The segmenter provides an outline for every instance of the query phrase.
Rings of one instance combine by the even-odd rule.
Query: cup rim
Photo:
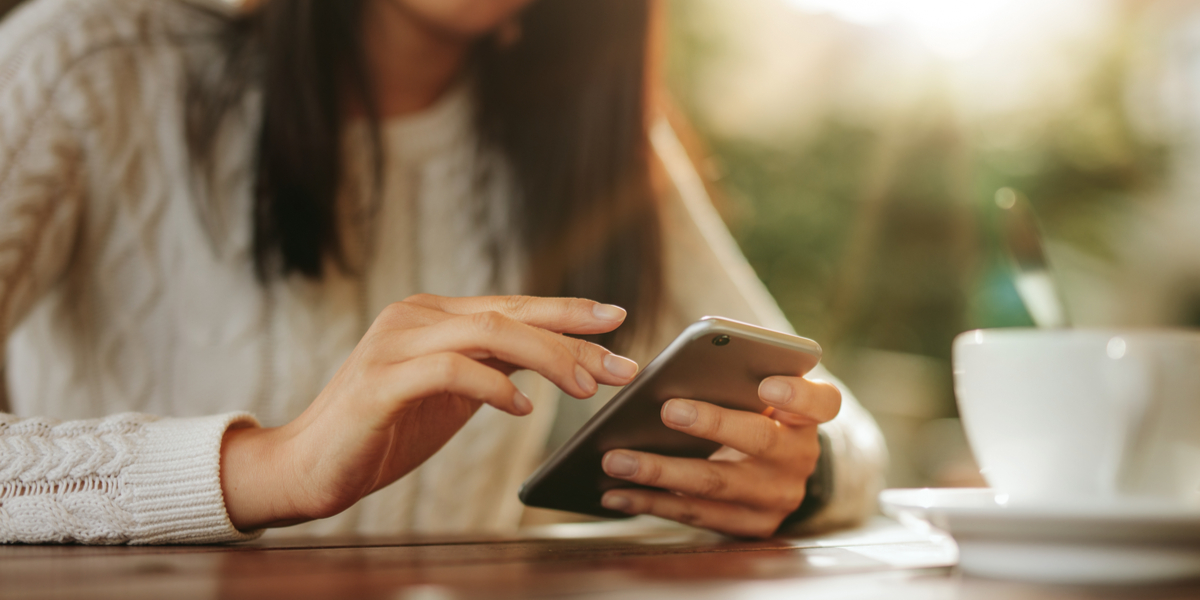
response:
[[[1170,340],[1200,342],[1200,329],[1195,329],[1160,327],[1112,327],[1054,328],[1015,327],[1011,328],[984,328],[965,331],[955,336],[952,346],[967,345],[982,345],[988,342],[1008,342],[1026,339],[1097,339],[1121,337],[1133,340]]]

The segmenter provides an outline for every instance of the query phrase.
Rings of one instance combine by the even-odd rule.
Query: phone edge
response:
[[[607,414],[619,410],[624,398],[640,389],[649,378],[644,375],[658,370],[678,352],[678,347],[685,346],[700,337],[717,333],[732,333],[745,336],[754,340],[791,349],[797,348],[796,339],[802,340],[803,350],[812,354],[817,358],[810,370],[818,365],[823,357],[823,350],[816,341],[796,335],[777,331],[724,317],[704,316],[687,327],[638,374],[638,381],[621,389],[548,459],[523,481],[518,493],[519,500],[527,506],[534,506],[527,503],[527,491],[571,454],[573,449],[584,441],[592,431],[602,423]]]

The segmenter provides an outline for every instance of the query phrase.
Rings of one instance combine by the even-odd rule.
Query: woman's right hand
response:
[[[243,530],[285,525],[336,515],[370,493],[397,480],[429,458],[457,432],[483,403],[519,417],[531,413],[533,406],[506,376],[519,369],[535,370],[573,397],[586,398],[597,392],[597,384],[624,385],[637,373],[637,364],[599,346],[563,335],[605,333],[623,323],[625,310],[588,300],[515,296],[456,298],[421,295],[387,306],[315,401],[296,420],[278,428],[240,428],[227,431],[222,446],[221,477],[227,510],[234,525]]]

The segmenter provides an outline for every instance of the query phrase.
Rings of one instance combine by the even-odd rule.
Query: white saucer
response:
[[[1062,583],[1129,583],[1200,577],[1200,506],[1148,501],[1112,503],[1068,504],[1020,503],[990,489],[886,489],[879,497],[884,513],[911,526],[942,529],[953,536],[959,547],[961,570],[982,576]]]

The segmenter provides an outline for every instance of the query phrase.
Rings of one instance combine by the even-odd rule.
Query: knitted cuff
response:
[[[226,511],[220,477],[221,444],[225,431],[231,426],[259,426],[254,417],[245,413],[230,413],[222,415],[194,418],[167,418],[144,424],[136,452],[138,459],[121,473],[123,492],[118,501],[135,519],[129,540],[130,544],[205,544],[248,540],[258,537],[262,532],[241,532],[233,526]]]

